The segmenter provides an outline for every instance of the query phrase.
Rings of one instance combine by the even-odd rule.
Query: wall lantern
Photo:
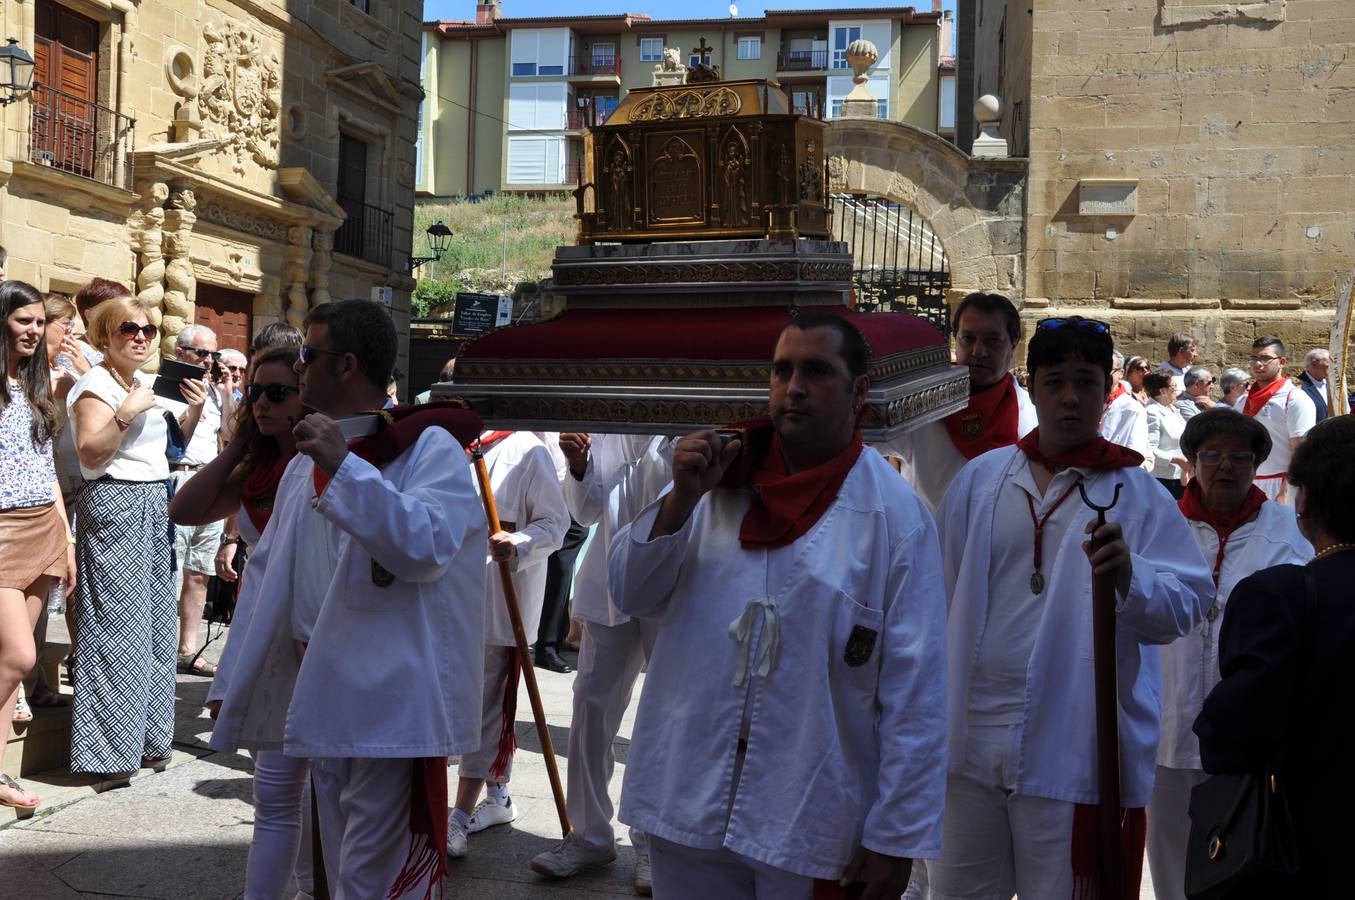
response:
[[[0,107],[25,98],[32,89],[32,79],[35,65],[32,56],[18,45],[17,39],[9,38],[6,46],[0,47]]]
[[[426,263],[440,259],[449,247],[453,232],[439,219],[426,230],[431,251],[431,256],[410,256],[408,272],[411,274],[421,266]]]

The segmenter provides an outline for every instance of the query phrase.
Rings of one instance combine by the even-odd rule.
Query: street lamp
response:
[[[440,259],[449,247],[449,242],[454,233],[439,219],[426,230],[431,251],[431,256],[409,256],[409,262],[408,273],[411,274],[421,266],[426,263]]]
[[[0,48],[0,106],[4,106],[24,98],[31,91],[34,66],[34,60],[18,43],[17,39],[9,38],[7,45]]]

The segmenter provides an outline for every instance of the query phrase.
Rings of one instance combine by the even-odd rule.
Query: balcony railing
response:
[[[31,96],[30,160],[117,187],[126,187],[131,183],[130,152],[134,145],[134,120],[102,105],[41,84],[35,84]]]
[[[577,185],[581,183],[582,169],[582,162],[575,161],[565,163],[564,183],[568,185]]]
[[[616,55],[591,54],[572,58],[569,62],[569,75],[620,75],[620,58]]]
[[[335,233],[334,247],[337,252],[383,265],[389,265],[392,245],[393,215],[391,211],[365,204],[343,203],[347,218]]]
[[[567,110],[567,130],[580,130],[588,128],[600,122],[604,116],[592,107],[579,108],[573,107]]]
[[[783,51],[778,53],[777,71],[811,71],[826,70],[828,66],[828,50],[797,50],[795,51]]]

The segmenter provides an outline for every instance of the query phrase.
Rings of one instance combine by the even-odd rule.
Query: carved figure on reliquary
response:
[[[677,221],[698,222],[703,220],[706,208],[703,186],[701,157],[688,143],[678,136],[668,138],[661,152],[652,162],[650,217],[655,222],[672,222]]]
[[[784,144],[780,144],[771,151],[771,163],[770,168],[775,179],[776,189],[776,202],[782,206],[791,205],[793,198],[793,181],[795,176],[792,162],[788,147]]]
[[[633,168],[628,150],[620,139],[614,139],[610,147],[606,165],[607,181],[607,188],[604,200],[604,208],[611,231],[629,231],[634,225],[634,211]]]
[[[205,136],[226,141],[235,158],[231,170],[244,175],[246,159],[264,168],[277,168],[280,144],[281,68],[277,54],[265,52],[261,38],[241,25],[209,23],[203,30],[202,80],[196,96]],[[188,99],[182,86],[171,81],[171,88]]]
[[[725,227],[745,226],[749,221],[748,170],[749,155],[747,146],[738,131],[730,129],[724,145],[721,166],[720,224]]]

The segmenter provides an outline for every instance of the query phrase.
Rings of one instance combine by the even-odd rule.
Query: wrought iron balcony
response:
[[[590,54],[570,58],[569,71],[570,76],[579,75],[596,75],[600,76],[613,75],[620,76],[620,58],[614,54],[607,55],[601,54]]]
[[[126,187],[131,183],[130,153],[134,145],[134,120],[98,103],[40,84],[35,84],[31,95],[30,160],[113,186]]]
[[[782,72],[793,71],[811,71],[828,70],[828,50],[796,50],[779,52],[777,60],[777,70]]]
[[[393,212],[367,204],[341,203],[348,217],[334,234],[334,249],[338,252],[383,265],[389,265],[392,246]]]

